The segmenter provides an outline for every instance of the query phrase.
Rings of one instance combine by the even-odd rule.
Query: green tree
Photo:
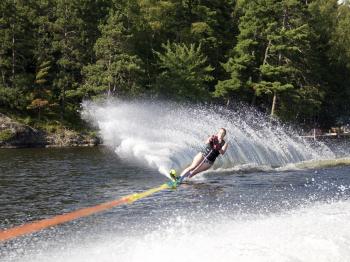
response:
[[[0,71],[1,75],[0,94],[0,103],[7,107],[18,109],[22,109],[25,105],[25,94],[30,87],[33,79],[31,73],[33,69],[31,63],[33,47],[33,24],[31,19],[33,16],[33,9],[34,1],[23,1],[5,0],[0,3],[0,11],[1,15],[0,22]]]
[[[235,99],[243,100],[258,106],[262,110],[278,116],[283,119],[308,123],[321,122],[323,126],[333,125],[341,118],[350,118],[350,30],[350,14],[349,1],[327,0],[261,0],[255,1],[239,0],[35,0],[2,0],[0,4],[0,103],[1,111],[9,111],[25,115],[31,114],[34,109],[42,120],[58,118],[72,122],[77,120],[77,110],[83,98],[109,94],[126,97],[143,95],[149,91],[179,100],[192,100],[210,99],[210,93],[226,102]]]
[[[331,42],[332,46],[333,46],[331,55],[340,63],[345,65],[350,70],[350,5],[345,3],[338,8],[338,16],[337,25],[332,35]]]
[[[162,95],[172,99],[183,100],[187,99],[190,100],[199,100],[208,97],[208,89],[206,84],[214,78],[210,75],[214,68],[207,64],[207,58],[202,54],[201,47],[194,44],[189,45],[173,43],[167,42],[169,43],[163,45],[164,53],[155,52],[159,59],[159,65],[162,70],[162,72],[157,80],[157,91]]]
[[[280,108],[286,108],[285,103],[302,103],[303,98],[311,102],[309,98],[310,92],[315,92],[317,86],[307,79],[305,71],[309,70],[308,60],[310,49],[310,39],[311,33],[307,19],[308,15],[306,4],[296,0],[266,0],[262,1],[243,1],[239,3],[242,14],[240,20],[238,41],[228,61],[224,66],[225,70],[230,74],[230,79],[218,82],[214,95],[228,99],[237,93],[251,95],[253,103],[258,96],[264,104],[270,104],[270,115],[275,115],[278,98],[280,94]],[[320,104],[315,102],[315,106]],[[281,115],[286,113],[281,111]]]
[[[201,46],[202,53],[205,55],[216,70],[213,70],[213,75],[218,78],[222,77],[222,70],[220,66],[220,62],[224,61],[226,53],[233,45],[232,39],[236,28],[233,14],[234,4],[234,0],[205,0],[199,1],[187,0],[183,1],[171,0],[138,0],[143,18],[143,24],[138,28],[143,32],[141,41],[138,41],[138,48],[140,56],[146,64],[146,74],[149,78],[150,85],[159,73],[159,68],[154,67],[157,57],[150,51],[155,50],[160,53],[162,49],[162,44],[168,41],[173,42],[180,42],[189,45],[194,43]]]
[[[58,93],[58,99],[60,103],[60,111],[61,119],[63,120],[65,115],[67,99],[67,93],[71,90],[75,90],[78,88],[81,77],[80,72],[83,66],[84,58],[84,48],[82,36],[83,21],[80,16],[80,0],[56,0],[55,11],[55,20],[52,24],[53,38],[52,44],[56,59],[56,68],[57,72],[53,84]]]
[[[253,92],[251,82],[259,80],[259,65],[262,61],[264,45],[266,41],[264,35],[264,30],[273,17],[271,17],[271,11],[274,15],[273,7],[269,4],[262,4],[262,1],[237,1],[237,12],[241,14],[239,20],[239,33],[237,37],[237,43],[231,52],[227,61],[223,66],[230,78],[218,82],[215,89],[214,96],[224,98],[228,104],[231,98],[245,97],[247,99],[253,96]]]
[[[44,62],[38,67],[35,79],[35,84],[34,89],[31,95],[31,102],[29,106],[27,108],[31,110],[32,109],[37,110],[38,114],[38,118],[40,121],[42,111],[45,107],[49,106],[49,101],[52,96],[51,91],[48,85],[48,79],[49,71],[51,67],[49,62]]]
[[[312,43],[314,55],[313,70],[312,74],[320,84],[325,94],[317,120],[324,126],[330,126],[336,124],[337,119],[343,117],[349,117],[349,102],[348,98],[350,93],[349,89],[350,83],[350,74],[348,66],[347,49],[349,45],[348,36],[349,14],[349,7],[345,4],[339,5],[337,0],[315,0],[309,6],[311,18],[309,23],[315,33],[313,39]]]
[[[201,45],[203,54],[207,55],[209,63],[216,69],[212,72],[215,78],[221,78],[223,73],[221,68],[220,63],[224,61],[228,51],[233,45],[232,39],[234,39],[234,33],[237,31],[234,14],[233,16],[234,11],[235,1],[229,0],[215,0],[193,1],[185,1],[184,7],[187,8],[186,16],[190,20],[188,21],[190,30],[187,36],[187,43],[196,43]]]
[[[83,56],[84,65],[92,62],[95,58],[94,46],[97,40],[101,35],[101,33],[98,27],[100,24],[105,23],[108,17],[109,11],[112,7],[112,1],[108,0],[80,0],[79,5],[79,15],[83,22],[82,25],[81,36],[82,40]]]
[[[332,110],[334,112],[332,118],[335,119],[346,118],[350,121],[350,107],[349,103],[350,91],[350,5],[348,1],[344,1],[342,5],[338,6],[336,20],[336,25],[331,37],[330,42],[331,47],[329,53],[331,64],[333,68],[332,72],[337,71],[335,75],[329,75],[334,78],[333,81],[333,85],[332,92],[329,92],[329,97],[332,97],[333,101]]]
[[[137,56],[132,54],[130,41],[133,37],[131,32],[124,26],[124,16],[119,12],[112,11],[108,18],[107,23],[100,26],[101,36],[96,42],[94,49],[97,60],[95,64],[91,64],[84,67],[83,71],[85,78],[84,85],[78,89],[78,93],[82,96],[93,96],[107,92],[108,95],[129,96],[139,93],[140,87],[139,82],[140,76],[143,71],[141,66],[142,62]]]
[[[259,96],[263,93],[268,95],[272,95],[271,116],[275,115],[276,106],[278,94],[291,90],[296,91],[306,84],[303,78],[303,71],[307,69],[307,61],[302,57],[307,57],[309,47],[310,31],[305,19],[305,5],[299,1],[295,0],[284,0],[279,3],[275,3],[274,7],[277,12],[283,15],[279,18],[277,15],[276,19],[268,24],[265,30],[266,37],[268,42],[265,48],[263,61],[259,68],[261,76],[261,81],[253,85],[256,95]]]

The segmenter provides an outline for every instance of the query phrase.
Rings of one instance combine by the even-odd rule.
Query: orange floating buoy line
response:
[[[47,228],[70,221],[104,211],[123,204],[129,204],[155,193],[163,190],[168,189],[176,188],[180,183],[179,181],[171,181],[158,187],[150,189],[144,192],[132,194],[113,201],[106,202],[95,206],[84,208],[64,214],[55,216],[51,218],[40,220],[0,231],[0,241],[5,241],[13,239],[17,237],[39,231],[43,229]]]

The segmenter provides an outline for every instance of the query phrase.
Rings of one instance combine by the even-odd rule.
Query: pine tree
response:
[[[146,42],[141,40],[139,46],[142,53],[138,53],[146,65],[146,70],[150,80],[149,82],[159,74],[159,70],[152,65],[156,63],[156,57],[153,52],[143,51],[145,50],[161,52],[162,48],[162,44],[168,41],[173,42],[180,42],[189,45],[194,43],[201,46],[202,53],[206,56],[210,62],[217,70],[213,71],[214,77],[221,77],[222,73],[220,62],[224,61],[227,51],[231,48],[233,44],[229,39],[234,37],[235,25],[233,19],[234,0],[210,0],[198,1],[188,0],[184,1],[170,0],[139,0],[141,13],[144,19],[144,27],[140,27],[145,33],[143,39],[148,41]]]
[[[43,109],[49,105],[49,100],[50,100],[52,96],[51,91],[48,85],[48,79],[49,71],[51,67],[49,62],[43,62],[39,67],[36,74],[35,81],[35,86],[33,91],[31,95],[32,100],[30,104],[27,108],[31,110],[32,109],[37,110],[38,112],[38,118],[40,121],[41,117],[41,114]]]
[[[237,43],[231,52],[227,62],[222,66],[229,75],[229,79],[218,82],[214,95],[217,97],[223,97],[228,103],[232,97],[239,94],[241,97],[248,95],[248,97],[254,96],[252,88],[252,82],[256,82],[259,81],[259,65],[262,63],[264,54],[264,47],[266,44],[266,36],[264,35],[264,31],[267,26],[274,18],[274,3],[271,1],[238,1],[236,8],[241,15],[239,19],[239,34],[237,37]]]
[[[108,0],[80,0],[79,7],[79,15],[83,22],[82,24],[81,37],[83,40],[82,45],[83,51],[83,60],[85,65],[94,61],[95,57],[94,46],[97,40],[101,35],[101,33],[98,26],[106,21],[108,17],[109,11],[112,7],[112,1]]]
[[[346,38],[347,36],[346,32],[348,29],[342,11],[349,11],[348,7],[343,5],[339,5],[337,0],[315,0],[309,6],[311,18],[309,23],[314,32],[312,43],[314,56],[312,76],[317,79],[321,86],[324,93],[324,97],[322,101],[320,112],[316,120],[324,126],[330,126],[336,124],[336,120],[342,117],[349,117],[349,106],[348,98],[350,94],[349,88],[350,78],[350,72],[346,65],[347,61],[344,47],[348,46]],[[338,27],[344,23],[345,27]]]
[[[331,43],[334,48],[331,50],[333,51],[332,55],[341,63],[347,66],[348,69],[350,69],[350,4],[345,2],[338,8],[338,19],[336,28],[332,35]]]
[[[277,99],[278,94],[291,90],[299,88],[304,84],[302,71],[306,69],[303,57],[307,55],[309,44],[309,39],[310,33],[309,28],[304,18],[304,13],[305,5],[296,0],[285,0],[280,3],[275,3],[274,7],[277,12],[283,15],[280,17],[276,17],[275,21],[269,23],[265,30],[268,42],[265,49],[265,53],[263,61],[260,67],[261,81],[253,85],[256,95],[267,94],[273,96],[271,108],[271,116],[275,115]]]
[[[205,85],[214,78],[210,75],[213,69],[210,65],[207,65],[207,58],[202,54],[201,47],[194,44],[189,45],[172,43],[169,42],[165,45],[163,45],[164,53],[155,52],[159,59],[159,65],[162,70],[162,72],[157,80],[157,89],[160,94],[168,98],[178,100],[182,100],[186,99],[191,100],[199,100],[208,97],[208,90]]]
[[[75,90],[78,88],[79,80],[81,77],[80,72],[83,65],[84,57],[84,48],[82,36],[83,21],[80,16],[80,0],[56,0],[55,12],[55,20],[52,24],[53,38],[52,44],[56,58],[56,66],[57,73],[53,83],[59,94],[58,100],[59,100],[61,109],[60,110],[61,119],[63,120],[66,112],[67,96],[70,90]]]
[[[215,95],[221,97],[228,99],[235,93],[251,95],[253,101],[258,97],[263,103],[272,105],[270,111],[271,115],[275,115],[279,95],[280,99],[279,108],[286,108],[286,104],[299,101],[303,101],[303,97],[310,102],[309,96],[311,92],[317,93],[317,88],[307,79],[305,71],[309,70],[308,60],[310,49],[310,38],[311,32],[307,22],[307,11],[305,3],[295,0],[285,0],[281,1],[273,0],[266,0],[262,1],[242,1],[240,7],[243,14],[240,21],[238,41],[233,51],[233,55],[224,66],[225,70],[230,74],[230,78],[224,81],[219,81],[216,87]],[[314,105],[320,105],[316,100]],[[281,111],[281,116],[285,113]]]
[[[344,0],[343,4],[338,6],[336,14],[336,23],[330,39],[330,46],[329,53],[330,63],[332,67],[331,72],[334,74],[329,75],[332,86],[331,92],[328,92],[328,98],[330,98],[327,102],[327,106],[329,110],[325,109],[327,114],[332,111],[332,119],[336,119],[337,124],[344,123],[349,123],[350,119],[350,106],[348,100],[350,96],[350,23],[350,4]]]
[[[216,69],[213,73],[215,77],[221,77],[222,73],[220,63],[224,61],[228,50],[234,46],[230,40],[234,38],[234,33],[237,29],[235,25],[233,13],[234,9],[235,1],[229,0],[206,0],[202,1],[188,1],[186,6],[192,8],[188,11],[189,25],[190,30],[186,42],[191,43],[196,43],[201,45],[203,54],[207,56],[210,63]]]
[[[87,65],[83,70],[85,78],[85,84],[77,90],[81,95],[90,96],[94,96],[105,92],[109,95],[128,96],[137,94],[139,91],[139,79],[142,72],[141,60],[135,55],[133,55],[130,49],[130,39],[132,38],[132,34],[128,31],[123,22],[125,17],[119,12],[111,11],[107,23],[100,26],[101,36],[97,41],[94,48],[97,61],[93,64]]]
[[[5,0],[0,3],[0,11],[1,15],[0,22],[1,27],[0,34],[0,70],[1,74],[0,95],[0,104],[17,109],[23,109],[26,103],[25,99],[25,95],[32,82],[31,72],[33,69],[31,63],[33,47],[33,25],[31,19],[33,16],[33,9],[34,1],[23,1]]]

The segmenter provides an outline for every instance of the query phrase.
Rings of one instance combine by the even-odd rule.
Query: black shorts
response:
[[[204,157],[203,163],[207,163],[208,164],[213,165],[215,160],[213,161],[212,161],[208,159],[207,158],[203,152],[201,152],[203,157]]]

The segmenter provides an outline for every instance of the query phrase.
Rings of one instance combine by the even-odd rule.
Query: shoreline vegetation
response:
[[[0,149],[31,148],[49,148],[72,147],[92,147],[104,144],[102,138],[98,136],[98,131],[86,126],[74,129],[65,127],[58,123],[44,126],[38,126],[35,128],[25,124],[17,121],[8,117],[5,115],[0,113]],[[323,133],[321,129],[314,129],[307,133],[302,134],[298,137],[308,140],[321,141],[326,142],[326,144],[332,144],[336,141],[350,141],[350,133],[349,129],[344,129],[336,128]]]
[[[299,1],[293,0],[261,0],[257,1],[237,0],[184,1],[172,0],[34,0],[24,1],[2,0],[0,5],[0,105],[1,121],[5,123],[0,129],[0,146],[10,144],[52,146],[97,144],[99,140],[95,132],[82,121],[78,113],[82,101],[116,97],[122,99],[162,99],[183,102],[207,102],[230,106],[238,102],[250,105],[258,110],[279,120],[307,130],[328,130],[332,127],[349,127],[350,120],[350,1],[324,0]],[[29,142],[21,141],[24,136]]]
[[[92,129],[86,128],[83,130],[76,130],[57,125],[55,126],[51,126],[51,130],[46,130],[32,127],[14,120],[0,113],[0,148],[10,148],[47,147],[89,147],[101,144],[101,140]]]

